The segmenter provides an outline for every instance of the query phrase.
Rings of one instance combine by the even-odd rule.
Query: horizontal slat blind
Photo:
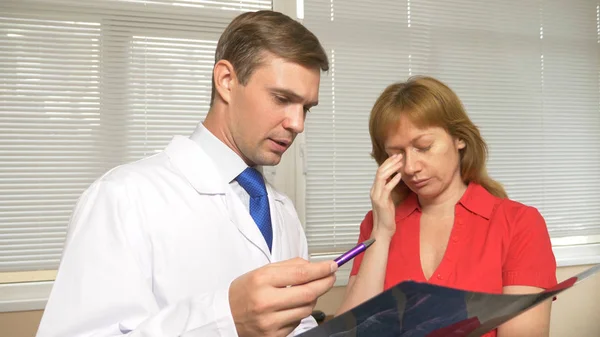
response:
[[[312,111],[307,118],[306,135],[307,153],[306,198],[305,214],[308,244],[311,252],[330,252],[344,249],[357,240],[357,225],[370,207],[368,195],[376,167],[370,157],[370,144],[367,126],[369,112],[372,104],[382,89],[382,83],[388,83],[408,75],[408,51],[404,46],[409,42],[407,25],[395,24],[406,20],[406,9],[398,6],[396,1],[380,1],[374,2],[353,0],[344,2],[306,1],[304,24],[318,36],[329,53],[331,68],[328,74],[322,77],[319,98],[319,106]]]
[[[99,22],[75,22],[0,16],[0,71],[1,75],[0,134],[0,270],[28,270],[56,264],[59,260],[67,222],[78,194],[97,176],[104,170],[105,155],[100,144],[103,134],[100,122],[100,40],[101,30]]]
[[[128,69],[127,108],[129,112],[125,130],[128,136],[126,142],[128,146],[127,158],[131,159],[143,157],[161,149],[171,138],[175,134],[187,134],[196,126],[201,115],[209,109],[213,60],[218,36],[214,36],[212,40],[175,39],[160,37],[134,36],[129,46],[128,57],[130,61]]]
[[[316,253],[339,251],[355,245],[358,235],[359,224],[370,207],[369,192],[377,165],[369,158],[368,115],[377,95],[390,83],[406,80],[409,75],[431,75],[448,83],[462,99],[471,117],[480,128],[490,148],[489,170],[491,175],[504,184],[511,198],[538,208],[544,216],[553,237],[593,234],[600,234],[600,68],[600,11],[597,0],[487,1],[452,0],[448,1],[421,0],[413,1],[324,1],[307,0],[304,24],[319,36],[330,53],[332,70],[322,81],[320,98],[324,103],[313,110],[308,118],[306,133],[307,153],[306,222],[310,251]]]
[[[0,2],[0,271],[55,269],[59,261],[67,225],[73,207],[80,194],[96,178],[115,165],[136,160],[163,149],[174,134],[187,135],[204,116],[209,104],[214,50],[220,34],[231,19],[242,11],[271,8],[270,1],[184,1],[60,0]]]
[[[535,203],[546,217],[552,235],[559,236],[600,234],[600,39],[600,21],[598,10],[599,2],[590,0],[574,0],[566,2],[558,0],[544,0],[541,9],[541,67],[542,71],[543,115],[542,125],[544,133],[544,145],[542,150],[541,174],[544,188],[539,194],[543,196],[543,200]],[[535,195],[521,194],[524,200],[535,199]]]

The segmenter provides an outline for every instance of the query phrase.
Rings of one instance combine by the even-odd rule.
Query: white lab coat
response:
[[[272,254],[268,249],[262,235],[240,199],[219,176],[219,171],[198,144],[188,138],[176,136],[164,151],[149,158],[113,169],[96,182],[83,194],[74,210],[59,271],[38,331],[37,337],[114,336],[172,337],[177,336],[228,337],[237,335],[229,307],[228,290],[231,281],[244,273],[269,263],[308,255],[305,235],[293,205],[288,198],[267,185],[273,225]],[[298,334],[317,325],[313,317],[306,317],[292,334]]]

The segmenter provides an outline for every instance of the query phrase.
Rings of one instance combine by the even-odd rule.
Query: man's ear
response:
[[[221,99],[227,103],[229,103],[231,99],[231,94],[233,85],[236,78],[235,72],[232,65],[229,61],[225,60],[219,60],[215,65],[213,70],[213,74],[215,85],[216,90]]]

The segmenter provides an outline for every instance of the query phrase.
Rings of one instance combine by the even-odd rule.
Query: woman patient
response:
[[[372,238],[377,240],[366,252],[355,259],[344,300],[337,314],[343,313],[402,281],[411,280],[472,291],[512,294],[536,293],[556,285],[556,264],[544,218],[535,208],[510,200],[502,186],[488,176],[486,168],[487,147],[477,128],[468,117],[459,99],[451,89],[436,79],[425,77],[415,77],[404,83],[397,83],[388,87],[377,100],[371,112],[369,128],[372,142],[372,154],[379,166],[370,194],[372,205],[361,224],[359,242]],[[486,336],[512,337],[517,336],[549,336],[551,301],[547,301],[507,322]]]

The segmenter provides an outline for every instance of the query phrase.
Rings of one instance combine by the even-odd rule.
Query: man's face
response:
[[[264,57],[262,64],[254,70],[246,85],[241,85],[238,81],[233,81],[231,89],[231,97],[229,103],[228,126],[233,142],[234,149],[244,160],[249,165],[277,165],[280,161],[283,154],[291,145],[297,134],[303,132],[305,118],[309,109],[318,103],[318,95],[320,80],[320,68],[307,68],[303,66],[269,54]]]

